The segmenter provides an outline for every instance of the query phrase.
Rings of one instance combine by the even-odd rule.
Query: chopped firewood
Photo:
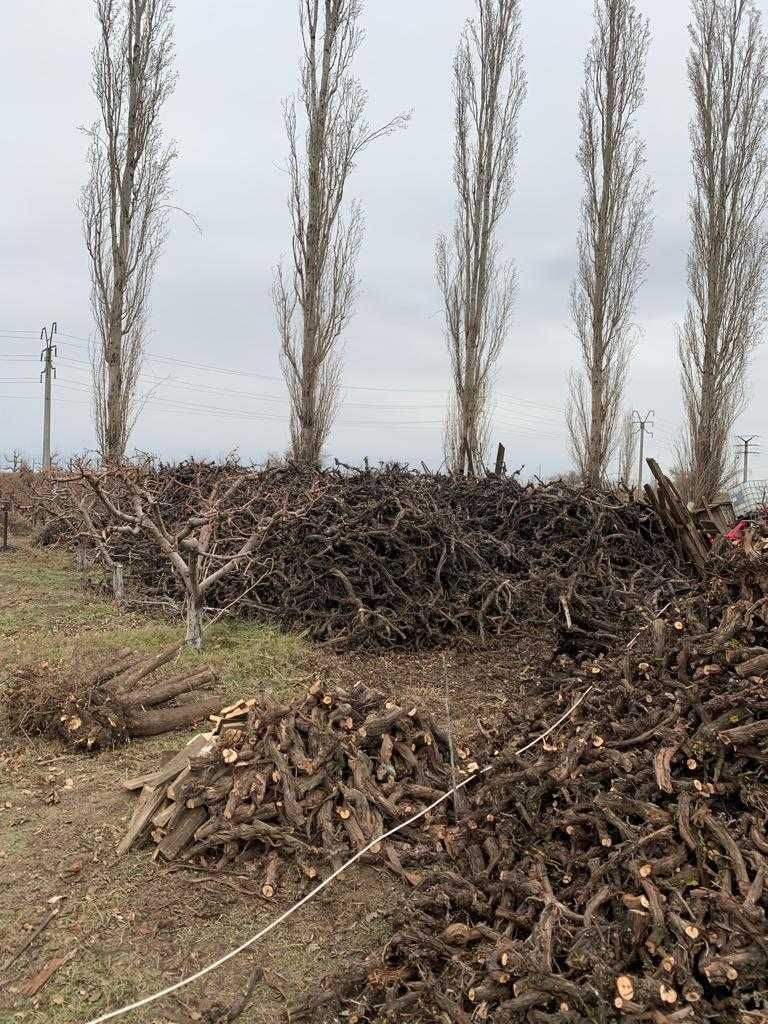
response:
[[[210,734],[202,733],[194,737],[184,748],[171,758],[160,768],[122,781],[121,784],[124,789],[129,790],[140,789],[146,786],[156,787],[167,781],[176,777],[189,764],[189,759],[203,752],[210,744]]]
[[[152,817],[152,824],[158,829],[164,829],[173,815],[174,809],[171,803],[169,804]]]
[[[204,867],[237,860],[279,860],[275,870],[293,860],[305,878],[317,877],[320,866],[340,864],[340,857],[365,848],[375,837],[443,794],[450,785],[451,773],[447,738],[429,713],[389,703],[383,694],[358,684],[349,692],[335,692],[332,705],[326,705],[319,689],[283,706],[266,697],[250,702],[249,721],[236,731],[224,731],[188,757],[177,757],[171,762],[181,770],[165,789],[164,799],[171,809],[157,807],[144,819],[145,792],[130,828],[137,841],[146,837],[151,817],[160,820],[152,836],[164,858],[190,857]],[[412,886],[419,886],[424,875],[392,860],[396,844],[407,840],[399,838],[387,844],[385,862]],[[391,771],[380,776],[375,767],[383,751]],[[347,718],[353,723],[340,746],[340,726]],[[358,729],[370,725],[371,736],[360,736]]]
[[[367,960],[364,976],[334,983],[333,1015],[366,1024],[403,1017],[415,1024],[468,1024],[469,1019],[553,1023],[563,1020],[639,1019],[664,1024],[688,1020],[708,1024],[752,1018],[756,994],[763,991],[768,960],[768,783],[764,777],[768,734],[768,693],[762,678],[740,677],[733,667],[750,661],[724,655],[737,645],[768,652],[768,564],[742,568],[737,556],[732,567],[676,602],[672,617],[695,624],[696,639],[668,631],[663,657],[641,662],[619,648],[600,657],[601,677],[551,743],[539,742],[521,755],[514,754],[563,716],[563,693],[579,693],[590,667],[566,662],[527,682],[525,696],[472,739],[478,762],[493,769],[469,787],[462,819],[450,826],[439,820],[417,831],[435,844],[425,858],[414,834],[410,864],[406,847],[398,850],[402,878],[418,864],[419,886],[389,914],[391,935]],[[309,992],[300,1006],[316,1006]]]
[[[675,989],[662,983],[659,987],[659,995],[663,1002],[670,1003],[676,1003],[678,996]]]
[[[616,989],[622,1000],[631,1000],[634,996],[635,987],[633,978],[628,975],[621,975],[616,978]]]
[[[208,818],[207,810],[202,808],[185,809],[177,819],[172,829],[168,831],[158,845],[159,852],[166,860],[173,860],[189,843],[197,830]]]
[[[275,895],[280,864],[279,856],[275,852],[267,858],[264,880],[260,890],[263,897],[270,899]]]
[[[117,853],[122,855],[144,838],[149,829],[153,819],[164,803],[166,798],[166,789],[162,785],[155,788],[146,786],[142,791],[125,835],[117,847]]]

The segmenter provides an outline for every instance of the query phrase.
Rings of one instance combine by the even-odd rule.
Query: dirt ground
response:
[[[16,666],[47,661],[53,673],[94,665],[109,651],[126,646],[154,653],[178,635],[179,623],[119,609],[84,585],[65,554],[23,546],[0,557],[0,1022],[79,1024],[187,976],[250,936],[293,902],[298,891],[287,885],[274,900],[264,900],[249,872],[214,875],[154,862],[146,849],[117,859],[114,851],[135,800],[120,788],[120,779],[150,768],[189,737],[179,733],[93,756],[73,755],[53,743],[12,736],[4,716],[3,687]],[[413,655],[398,653],[330,655],[264,625],[221,623],[212,630],[204,657],[217,671],[228,700],[268,690],[285,697],[302,691],[316,674],[329,674],[342,685],[361,679],[411,703],[426,705],[444,719],[446,673],[458,737],[524,694],[526,677],[541,670],[541,641],[522,635],[511,643]],[[239,1020],[244,1024],[281,1020],[287,999],[364,956],[387,936],[383,912],[404,894],[400,883],[382,869],[357,865],[256,947],[173,997],[124,1018],[136,1022],[204,1022],[210,1005],[233,1003],[255,963],[264,968],[264,980]],[[5,966],[54,907],[59,910],[46,929],[10,967]],[[60,964],[34,997],[24,994],[24,987],[43,969]]]

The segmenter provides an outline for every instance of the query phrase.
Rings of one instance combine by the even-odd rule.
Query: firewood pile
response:
[[[467,1023],[474,1021],[581,1024],[619,1020],[759,1022],[768,1016],[768,835],[768,573],[738,584],[720,582],[687,606],[677,605],[668,621],[655,623],[646,654],[585,661],[574,671],[555,673],[491,734],[487,757],[498,751],[491,774],[474,784],[458,822],[421,831],[439,858],[412,896],[391,915],[392,933],[384,948],[292,1006],[291,1021],[342,1019],[359,1024],[402,1021]],[[549,727],[591,685],[572,717],[527,754],[513,752]],[[711,628],[697,634],[694,630],[709,616]]]
[[[17,734],[58,738],[74,750],[94,752],[126,743],[131,739],[158,735],[184,728],[206,719],[223,704],[222,698],[213,695],[201,696],[217,681],[214,672],[204,663],[161,679],[155,674],[179,652],[181,644],[174,644],[154,656],[140,655],[128,649],[117,651],[112,660],[82,678],[74,668],[63,674],[52,671],[48,662],[20,668],[12,676],[6,694],[6,708],[11,727]]]
[[[165,522],[181,531],[216,484],[225,496],[218,510],[217,534],[232,541],[217,541],[216,559],[232,555],[255,529],[264,535],[255,551],[205,595],[208,608],[271,618],[291,627],[305,628],[314,639],[338,645],[433,646],[456,638],[506,635],[533,622],[546,623],[563,633],[569,644],[603,651],[637,621],[637,605],[654,604],[679,572],[680,554],[649,506],[556,483],[523,487],[513,478],[457,479],[392,467],[374,471],[337,470],[307,474],[291,468],[250,471],[239,466],[189,462],[147,471],[142,483]],[[171,565],[149,536],[139,531],[117,533],[105,509],[97,505],[91,513],[117,561],[127,563],[129,585],[146,600],[180,605],[185,594]],[[113,501],[125,500],[116,480]]]
[[[151,838],[165,859],[180,858],[210,869],[236,863],[262,873],[261,895],[271,898],[286,872],[308,880],[337,867],[387,829],[403,821],[444,792],[450,785],[448,738],[428,711],[399,706],[359,682],[348,692],[322,688],[316,681],[305,696],[286,705],[264,696],[239,703],[214,716],[215,730],[195,738],[173,761],[122,785],[142,792],[120,848],[123,852]],[[415,827],[372,849],[372,857],[415,885],[421,877],[411,870],[430,849]],[[457,755],[465,765],[469,754],[461,751]]]

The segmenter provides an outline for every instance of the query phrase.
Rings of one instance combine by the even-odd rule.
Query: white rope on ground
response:
[[[206,976],[256,943],[297,911],[331,883],[337,877],[375,846],[421,818],[478,777],[492,770],[490,765],[477,771],[439,797],[428,806],[370,842],[302,898],[282,913],[255,935],[202,969],[156,993],[87,1021],[85,1024],[103,1024],[153,1003]],[[573,713],[594,687],[592,683],[560,718],[543,733],[514,753],[516,757],[522,754],[547,737]]]

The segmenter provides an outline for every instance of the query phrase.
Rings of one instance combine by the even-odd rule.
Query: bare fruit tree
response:
[[[143,537],[152,542],[171,566],[184,591],[186,622],[186,643],[200,652],[203,645],[203,623],[206,595],[224,577],[251,560],[279,512],[262,520],[254,516],[251,531],[243,531],[239,518],[247,518],[256,502],[255,498],[244,498],[239,507],[233,507],[232,499],[246,481],[246,474],[238,471],[226,474],[212,487],[191,483],[188,489],[196,510],[177,528],[168,527],[163,515],[163,489],[169,485],[150,470],[148,464],[124,462],[96,470],[83,460],[74,460],[66,483],[74,494],[85,485],[91,490],[105,525],[100,527],[102,541],[98,550],[114,564],[109,548],[112,539],[123,535],[127,540]],[[78,506],[82,515],[83,504],[80,500]],[[92,528],[90,533],[95,541],[96,537]]]
[[[451,238],[441,237],[436,246],[436,274],[444,305],[447,344],[451,363],[452,389],[446,418],[444,442],[447,459],[454,474],[473,475],[483,467],[489,436],[489,409],[493,372],[510,326],[516,287],[515,265],[500,262],[496,230],[512,195],[515,160],[518,146],[518,120],[526,89],[520,38],[521,0],[477,0],[477,18],[465,23],[453,67],[455,119],[454,181],[458,192],[456,221]]]
[[[727,480],[733,463],[729,455],[731,432],[745,401],[745,383],[749,362],[766,321],[765,289],[768,240],[764,219],[768,205],[768,105],[766,94],[768,52],[758,10],[752,0],[693,0],[688,74],[695,104],[691,132],[694,187],[690,202],[691,248],[688,260],[689,301],[685,319],[677,334],[687,429],[680,454],[689,499],[698,504],[712,499]]]
[[[91,355],[93,386],[93,412],[99,450],[106,459],[122,458],[138,411],[138,381],[142,364],[150,292],[155,266],[167,234],[167,214],[170,191],[169,170],[176,153],[173,146],[164,143],[160,121],[161,109],[175,86],[173,35],[173,5],[171,0],[94,0],[100,36],[93,54],[92,86],[100,108],[100,118],[89,130],[89,179],[82,192],[80,203],[85,239],[90,261],[92,310],[97,334]]]
[[[345,217],[341,212],[345,189],[358,155],[373,141],[405,125],[409,115],[402,115],[374,130],[363,117],[367,96],[362,86],[349,72],[363,35],[360,24],[361,4],[358,0],[298,0],[303,51],[299,97],[306,124],[303,140],[300,132],[295,100],[285,101],[284,116],[289,145],[288,169],[291,185],[288,204],[292,222],[292,270],[277,267],[273,292],[281,349],[281,363],[291,403],[291,457],[301,465],[318,466],[337,409],[341,370],[340,348],[343,333],[352,315],[357,286],[356,263],[362,237],[362,212],[354,202]]]
[[[619,438],[618,481],[628,487],[632,487],[632,481],[636,473],[636,462],[638,443],[638,437],[636,423],[632,411],[627,409],[622,417]]]
[[[571,312],[583,369],[571,374],[567,422],[572,456],[584,482],[596,488],[604,479],[616,443],[627,368],[634,341],[633,315],[636,296],[646,270],[645,252],[651,229],[652,186],[644,171],[644,146],[634,123],[644,98],[646,60],[650,37],[647,19],[640,16],[632,0],[595,0],[596,29],[585,62],[585,79],[579,102],[580,138],[578,160],[585,186],[577,244],[579,269],[571,291]]]

